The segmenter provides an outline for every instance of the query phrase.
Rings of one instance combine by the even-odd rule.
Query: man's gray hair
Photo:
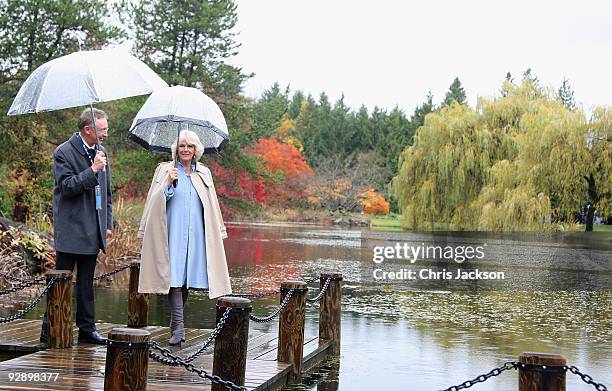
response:
[[[82,131],[84,127],[93,124],[92,113],[90,108],[86,108],[81,114],[79,118],[79,122],[78,127],[79,131]],[[107,114],[103,111],[99,109],[93,108],[93,115],[96,119],[107,118]]]
[[[190,144],[195,146],[195,150],[194,159],[195,161],[199,160],[202,156],[204,152],[204,146],[195,132],[188,130],[181,131],[179,136],[179,140],[186,140]],[[176,152],[177,144],[176,139],[171,147],[172,155],[172,159],[175,160],[176,158]]]

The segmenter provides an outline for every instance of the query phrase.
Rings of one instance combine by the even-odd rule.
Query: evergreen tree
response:
[[[261,97],[252,107],[252,115],[251,138],[252,142],[257,142],[262,137],[269,138],[280,125],[281,120],[287,112],[289,104],[288,94],[290,93],[288,85],[283,91],[278,83],[274,83],[272,87],[264,91]]]
[[[241,90],[241,85],[250,75],[243,74],[241,69],[227,63],[227,59],[236,54],[239,46],[234,39],[236,33],[232,31],[237,22],[236,5],[233,0],[212,0],[208,1],[188,0],[153,0],[124,2],[119,7],[122,16],[127,25],[131,27],[136,53],[171,85],[183,85],[201,88],[214,99],[222,103],[236,97]]]
[[[294,93],[290,103],[289,105],[288,114],[291,119],[293,119],[297,118],[300,112],[302,105],[302,103],[305,99],[303,92],[298,90]]]
[[[449,90],[446,94],[443,105],[451,105],[454,101],[461,105],[466,104],[466,94],[457,76],[455,78],[449,88]]]
[[[575,107],[574,93],[572,89],[568,80],[564,78],[561,86],[558,91],[558,99],[563,103],[566,108],[570,109],[574,109]]]

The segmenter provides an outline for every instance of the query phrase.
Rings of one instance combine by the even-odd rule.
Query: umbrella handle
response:
[[[174,179],[173,182],[173,184],[172,184],[174,188],[176,188],[178,183],[178,179]]]

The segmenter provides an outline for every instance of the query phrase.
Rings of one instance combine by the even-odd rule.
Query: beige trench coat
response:
[[[139,283],[139,293],[168,293],[170,288],[170,274],[166,206],[166,200],[163,188],[174,162],[165,162],[158,165],[151,184],[140,225],[138,235],[142,240],[141,261]],[[195,171],[192,175],[192,183],[198,194],[203,206],[205,229],[207,265],[210,299],[232,293],[223,242],[227,236],[210,170],[198,161]]]

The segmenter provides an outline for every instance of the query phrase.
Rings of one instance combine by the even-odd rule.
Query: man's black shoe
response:
[[[78,336],[78,342],[81,343],[97,344],[102,345],[106,345],[107,341],[107,340],[100,335],[97,331],[89,332],[83,332],[79,331]]]

